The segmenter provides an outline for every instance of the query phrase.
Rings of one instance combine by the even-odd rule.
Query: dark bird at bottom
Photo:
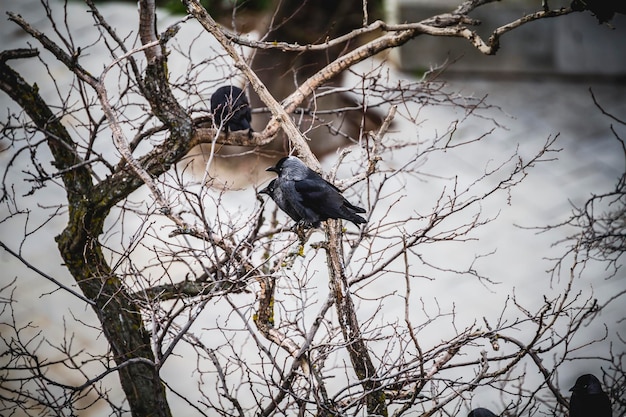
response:
[[[609,397],[603,390],[599,380],[593,374],[584,374],[577,379],[574,385],[570,390],[572,392],[570,400],[570,412],[569,417],[612,417],[611,403]]]
[[[231,85],[218,88],[213,94],[210,99],[212,112],[215,125],[224,127],[226,132],[231,131],[249,130],[250,134],[252,132],[251,125],[251,109],[248,100],[245,94],[240,88]]]
[[[364,218],[356,213],[365,213],[364,209],[352,204],[344,198],[339,189],[327,181],[297,158],[290,156],[282,158],[275,166],[266,169],[278,174],[277,178],[271,181],[267,187],[259,192],[269,195],[282,210],[298,223],[306,227],[319,227],[321,222],[330,219],[345,219],[357,225],[367,222]]]
[[[490,411],[491,410],[484,408],[480,407],[472,410],[468,415],[468,417],[497,417],[497,415]]]

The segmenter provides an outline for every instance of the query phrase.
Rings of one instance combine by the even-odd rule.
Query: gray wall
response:
[[[506,34],[501,37],[501,48],[495,56],[486,56],[477,51],[465,39],[437,37],[422,35],[409,42],[391,56],[404,71],[422,71],[457,59],[450,71],[459,71],[542,73],[626,76],[626,16],[617,14],[609,24],[600,24],[590,12],[586,11],[529,23]],[[485,40],[496,27],[542,8],[540,0],[498,2],[484,6],[473,12],[470,16],[479,20],[483,23],[475,28]],[[389,0],[387,4],[388,21],[394,23],[415,22],[434,15],[452,11],[461,0]],[[560,4],[554,0],[549,3],[554,8]]]

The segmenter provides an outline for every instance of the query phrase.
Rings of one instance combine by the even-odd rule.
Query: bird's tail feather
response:
[[[366,211],[366,210],[360,207],[356,206],[352,204],[348,201],[346,200],[344,204],[350,209],[358,213],[365,213]]]

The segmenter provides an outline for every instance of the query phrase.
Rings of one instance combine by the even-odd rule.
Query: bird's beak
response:
[[[258,191],[258,194],[265,194],[269,195],[269,187],[265,187],[267,188],[264,188]]]
[[[273,166],[266,168],[266,171],[270,171],[273,172],[278,173],[278,169],[274,166]]]

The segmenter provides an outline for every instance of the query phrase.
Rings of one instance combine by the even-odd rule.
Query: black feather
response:
[[[572,392],[570,400],[570,417],[612,417],[611,403],[609,397],[603,390],[599,380],[593,374],[584,374],[577,379],[575,385],[569,390]]]
[[[213,115],[215,125],[224,127],[226,131],[251,130],[250,121],[251,123],[251,111],[248,99],[240,88],[233,86],[222,86],[211,96],[211,108]]]
[[[263,192],[270,195],[281,209],[287,213],[291,218],[310,227],[319,227],[322,221],[329,219],[344,219],[358,225],[367,221],[356,213],[365,213],[364,209],[354,205],[345,199],[338,188],[324,179],[314,171],[310,169],[296,157],[284,157],[276,165],[266,170],[278,173],[278,177]]]
[[[468,415],[468,417],[497,417],[497,415],[485,408],[480,407],[472,410]]]

